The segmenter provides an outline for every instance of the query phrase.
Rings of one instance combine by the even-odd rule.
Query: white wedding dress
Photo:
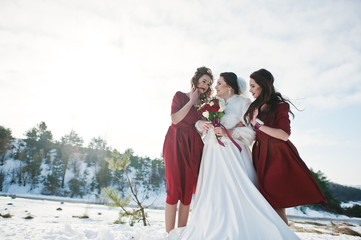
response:
[[[256,174],[252,163],[250,151],[250,146],[255,136],[253,129],[249,127],[236,127],[237,123],[243,120],[243,116],[247,109],[250,103],[249,99],[238,95],[234,95],[226,101],[226,107],[225,114],[221,119],[221,123],[228,129],[233,129],[233,138],[242,148],[241,152],[230,140],[227,136],[220,139],[224,144],[224,147],[219,144],[212,129],[205,133],[204,140],[204,146],[199,175],[194,202],[189,224],[185,227],[172,230],[167,238],[170,240],[176,239],[199,240],[274,240],[282,239],[286,240],[299,239],[283,221],[260,193],[257,188]]]

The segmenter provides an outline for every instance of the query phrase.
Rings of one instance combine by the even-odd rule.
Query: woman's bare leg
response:
[[[280,209],[275,209],[275,210],[277,213],[288,226],[288,220],[286,215],[285,208],[278,208]]]
[[[190,204],[188,205],[183,205],[180,201],[178,212],[178,227],[183,227],[187,225],[188,217],[189,216]]]
[[[165,206],[165,218],[166,232],[169,233],[173,228],[174,230],[175,224],[176,212],[177,208],[177,204],[173,204],[173,205],[166,203]]]

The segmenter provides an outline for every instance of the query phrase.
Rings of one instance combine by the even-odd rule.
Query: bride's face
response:
[[[208,89],[210,87],[211,79],[208,75],[204,75],[199,78],[197,86],[198,90],[200,93],[201,94],[205,93]]]
[[[221,98],[226,99],[229,97],[229,90],[231,90],[231,87],[227,84],[222,76],[221,75],[217,81],[216,88],[215,86],[216,91],[216,95]]]
[[[250,90],[249,90],[252,95],[254,98],[258,98],[260,95],[262,91],[262,88],[258,85],[254,79],[250,78]]]

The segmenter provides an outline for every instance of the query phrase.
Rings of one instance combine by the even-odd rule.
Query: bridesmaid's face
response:
[[[229,91],[231,88],[225,81],[223,77],[221,75],[218,80],[215,88],[217,93],[216,94],[217,96],[221,98],[226,99],[229,97]]]
[[[208,89],[210,87],[211,79],[208,75],[204,75],[199,78],[197,86],[198,90],[200,93],[201,94],[205,93]]]
[[[250,83],[249,81],[250,89],[251,90],[249,90],[252,95],[254,98],[258,98],[260,95],[262,91],[262,88],[258,85],[254,79],[250,78]]]

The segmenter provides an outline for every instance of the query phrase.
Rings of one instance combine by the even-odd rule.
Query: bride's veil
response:
[[[240,94],[238,95],[241,95],[247,98],[251,98],[250,97],[248,90],[247,82],[242,78],[238,77],[237,79],[237,83],[240,90]]]

